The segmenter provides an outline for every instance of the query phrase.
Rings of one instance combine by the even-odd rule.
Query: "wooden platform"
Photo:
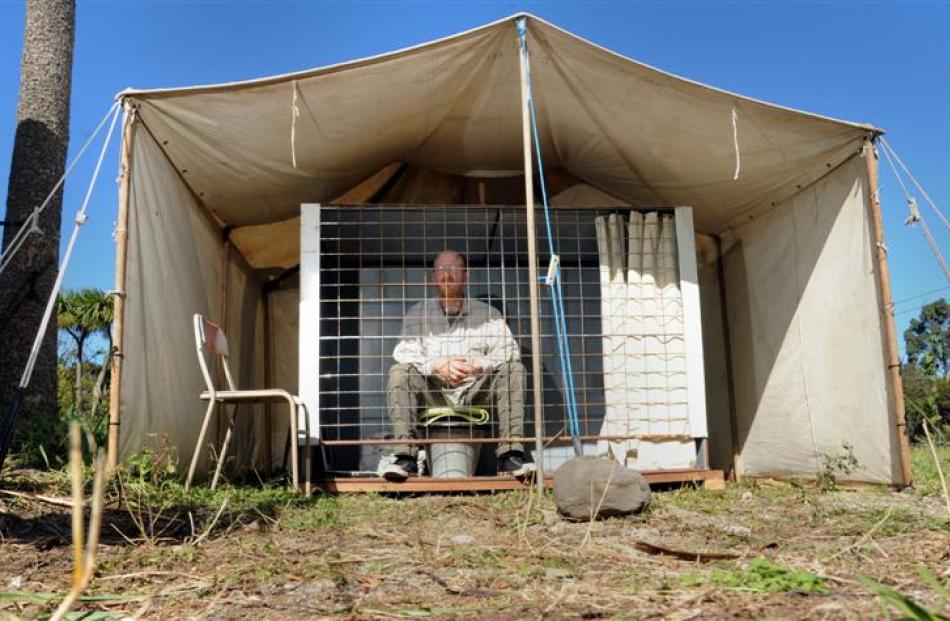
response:
[[[389,482],[377,477],[352,477],[334,476],[315,481],[314,486],[316,490],[333,493],[370,492],[409,493],[425,493],[466,492],[526,489],[531,484],[509,476],[485,476],[466,478],[440,479],[428,477],[411,477],[403,482]],[[700,482],[712,489],[722,489],[724,484],[723,470],[691,469],[671,470],[643,471],[643,475],[650,484]],[[553,476],[547,475],[545,479],[545,486],[549,488],[553,487]]]

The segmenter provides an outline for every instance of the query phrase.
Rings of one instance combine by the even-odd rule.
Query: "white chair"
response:
[[[298,470],[298,417],[302,413],[305,426],[305,448],[304,461],[305,493],[309,496],[311,489],[310,436],[305,407],[300,398],[283,389],[240,390],[236,388],[228,362],[229,349],[227,339],[221,327],[207,320],[199,314],[195,314],[193,320],[197,354],[202,374],[208,389],[200,394],[200,399],[209,401],[185,483],[185,493],[189,490],[215,405],[233,403],[235,407],[228,419],[227,431],[218,456],[218,461],[210,488],[215,489],[224,462],[232,432],[237,405],[243,403],[261,403],[284,400],[288,406],[288,418],[291,447],[291,470],[293,489],[299,491]],[[227,390],[220,390],[215,387],[209,368],[208,356],[220,359],[227,385]]]

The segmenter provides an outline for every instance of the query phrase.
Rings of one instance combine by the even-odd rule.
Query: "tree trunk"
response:
[[[75,385],[74,406],[76,410],[82,410],[82,393],[83,361],[84,342],[86,338],[84,334],[81,338],[77,339],[77,354],[75,370]]]
[[[27,0],[16,132],[11,164],[3,241],[4,250],[8,247],[19,226],[44,199],[64,171],[67,151],[75,14],[75,0]],[[62,195],[59,191],[37,222],[43,233],[32,234],[0,276],[0,347],[5,360],[0,366],[0,405],[6,410],[11,396],[18,384],[55,279],[58,265]],[[56,414],[56,326],[54,321],[48,328],[24,404],[23,416],[33,419]]]
[[[93,400],[90,417],[90,420],[94,422],[96,418],[97,409],[101,399],[105,381],[107,376],[107,371],[114,355],[111,334],[110,332],[108,348],[98,375],[93,392]]]

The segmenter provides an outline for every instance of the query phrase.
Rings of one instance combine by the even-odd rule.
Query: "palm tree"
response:
[[[75,17],[75,0],[27,0],[20,87],[2,247],[6,250],[22,224],[47,196],[63,173],[67,151]],[[59,191],[42,213],[37,223],[41,231],[30,235],[15,257],[0,276],[0,348],[5,359],[0,366],[0,406],[5,416],[0,438],[0,464],[15,416],[6,414],[17,387],[54,282],[58,266],[62,196]],[[31,390],[26,394],[24,406],[35,418],[56,414],[56,328],[51,324],[44,338],[41,353],[36,363]]]
[[[59,328],[71,336],[76,343],[75,392],[74,404],[77,409],[81,409],[83,404],[83,394],[82,383],[86,344],[89,337],[99,332],[109,340],[109,347],[100,369],[96,384],[96,394],[101,393],[101,384],[104,380],[105,370],[111,357],[111,328],[113,312],[113,300],[109,295],[98,289],[82,289],[84,290],[66,292],[60,295],[58,301],[58,320]]]

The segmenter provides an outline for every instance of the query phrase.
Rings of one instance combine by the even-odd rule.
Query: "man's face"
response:
[[[467,271],[462,257],[455,253],[447,252],[439,255],[434,262],[434,280],[440,296],[444,298],[463,298],[465,285],[467,281]]]

